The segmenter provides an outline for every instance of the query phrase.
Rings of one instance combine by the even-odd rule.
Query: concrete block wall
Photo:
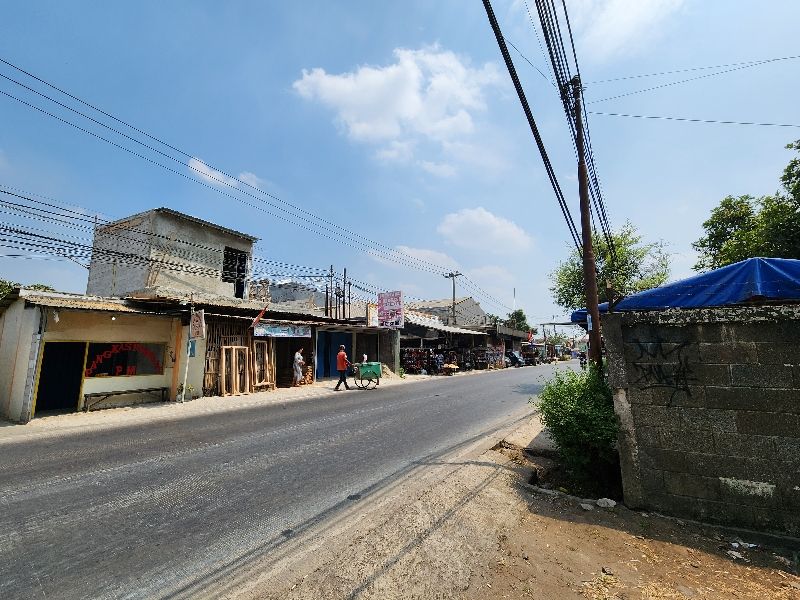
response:
[[[625,498],[627,505],[705,521],[800,537],[800,305],[679,310],[611,314],[602,319],[609,360],[609,376],[621,429],[619,438]]]

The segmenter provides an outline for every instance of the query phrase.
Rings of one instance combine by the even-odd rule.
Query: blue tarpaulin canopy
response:
[[[752,258],[737,263],[626,297],[614,307],[614,311],[658,310],[670,308],[686,308],[715,307],[740,304],[756,301],[800,301],[800,260],[773,258]],[[573,311],[571,318],[572,323],[586,323],[587,309]],[[600,313],[608,312],[608,302],[600,305]]]

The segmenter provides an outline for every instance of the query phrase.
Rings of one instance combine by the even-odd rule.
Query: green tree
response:
[[[507,315],[507,319],[502,323],[507,327],[522,331],[527,331],[534,329],[528,324],[526,316],[522,309],[517,309]]]
[[[773,195],[757,198],[748,195],[735,197],[729,196],[723,199],[703,224],[705,235],[692,244],[700,256],[694,270],[706,271],[754,257],[775,257],[800,259],[800,159],[794,157],[784,170],[780,179],[784,190]],[[788,145],[787,149],[800,150],[800,140]]]
[[[10,280],[0,279],[0,300],[15,288],[20,286],[20,284]],[[32,284],[22,287],[38,291],[55,291],[55,289],[45,284],[37,283],[36,284]]]
[[[0,300],[4,297],[13,289],[19,285],[11,280],[0,279]]]
[[[615,250],[615,258],[611,258],[606,240],[601,236],[593,235],[593,244],[596,260],[599,302],[604,302],[608,300],[607,282],[618,294],[628,295],[659,286],[668,278],[670,270],[669,258],[662,241],[651,243],[643,243],[642,237],[630,222],[626,222],[619,231],[611,234]],[[567,260],[559,264],[558,268],[550,274],[552,285],[550,289],[557,305],[569,310],[586,307],[583,277],[583,259],[577,249],[573,249]]]

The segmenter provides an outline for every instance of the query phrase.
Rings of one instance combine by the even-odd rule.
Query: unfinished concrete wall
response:
[[[87,286],[87,295],[119,297],[133,291],[146,287],[150,270],[149,258],[151,253],[151,245],[153,226],[153,213],[145,213],[131,218],[116,222],[96,229],[94,235],[92,257],[90,265]]]
[[[739,307],[612,314],[603,318],[604,335],[608,351],[610,381],[621,426],[620,443],[625,499],[627,505],[705,521],[800,536],[800,306],[794,305],[763,307]]]
[[[6,309],[0,317],[0,417],[15,422],[27,422],[30,418],[31,395],[39,348],[39,326],[41,313],[38,307],[25,307],[24,299],[19,299]]]
[[[228,247],[245,252],[252,258],[252,242],[227,233],[221,230],[184,220],[177,216],[165,213],[158,213],[154,223],[155,236],[151,249],[151,256],[153,263],[147,288],[157,287],[189,293],[197,293],[234,298],[234,283],[222,281],[224,250]],[[160,265],[163,262],[185,266],[185,270],[179,267],[169,268]],[[191,241],[191,245],[180,243],[181,240]],[[252,265],[247,271],[252,274]]]
[[[121,297],[141,292],[188,295],[195,294],[235,298],[235,283],[223,280],[223,262],[226,247],[244,252],[248,258],[247,280],[252,273],[252,241],[221,228],[157,209],[100,227],[95,232],[92,258],[87,286],[87,295]]]

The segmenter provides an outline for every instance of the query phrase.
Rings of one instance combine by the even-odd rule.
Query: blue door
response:
[[[344,345],[349,359],[352,360],[352,334],[349,332],[340,332],[323,331],[318,332],[317,343],[317,357],[316,366],[317,378],[338,377],[338,373],[336,367],[336,362],[339,346]]]

